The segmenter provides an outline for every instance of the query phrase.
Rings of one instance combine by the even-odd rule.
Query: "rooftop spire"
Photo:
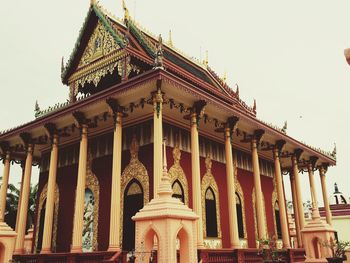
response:
[[[122,0],[122,4],[124,12],[124,20],[127,21],[128,21],[130,17],[129,15],[129,11],[125,3],[125,0]]]
[[[159,35],[158,39],[157,50],[155,56],[154,65],[154,69],[160,69],[158,68],[164,69],[163,64],[163,43],[161,35]]]
[[[96,5],[96,0],[90,0],[90,5],[92,6]]]
[[[208,50],[206,50],[205,56],[205,60],[203,62],[206,67],[208,66]]]
[[[172,31],[170,29],[169,31],[169,36],[168,43],[170,47],[173,47],[172,35]]]

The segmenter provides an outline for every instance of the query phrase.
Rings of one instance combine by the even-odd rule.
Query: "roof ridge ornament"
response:
[[[153,69],[164,69],[163,62],[163,57],[164,59],[163,52],[163,41],[161,35],[162,34],[159,34],[157,48],[156,54],[154,62],[154,66]]]
[[[126,5],[125,0],[122,0],[122,5],[124,12],[124,22],[126,23],[130,18],[129,11]]]
[[[173,47],[172,34],[172,30],[169,30],[169,34],[168,45],[171,47]]]
[[[90,5],[92,6],[96,5],[96,0],[90,0]]]

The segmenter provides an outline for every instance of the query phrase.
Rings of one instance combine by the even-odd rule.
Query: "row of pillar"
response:
[[[122,127],[122,112],[114,111],[113,157],[111,193],[109,251],[117,251],[121,249],[120,230],[120,223],[121,207],[120,203],[121,187]],[[88,126],[83,124],[80,128],[81,133],[78,174],[76,192],[71,252],[82,252],[82,240],[85,186],[88,145]],[[197,248],[204,248],[200,179],[199,137],[198,128],[200,114],[193,110],[191,114],[191,148],[192,170],[192,190],[193,210],[200,217],[197,221]],[[235,198],[235,183],[232,153],[232,128],[227,127],[224,131],[225,141],[226,171],[228,198],[229,228],[230,244],[231,248],[239,248],[240,246]],[[54,199],[57,169],[59,139],[57,134],[53,134],[51,139],[52,143],[50,163],[42,248],[41,253],[51,253],[52,230],[54,207]],[[23,253],[30,183],[33,152],[34,145],[28,144],[20,201],[19,215],[15,253],[19,254]],[[158,187],[162,172],[162,97],[159,89],[154,97],[154,196],[158,195]],[[263,207],[263,197],[260,174],[258,148],[259,140],[255,136],[251,140],[251,149],[253,169],[257,218],[258,238],[266,238],[265,219]],[[283,248],[290,248],[290,241],[280,161],[280,151],[276,146],[273,151],[277,192],[279,203]],[[298,240],[298,244],[302,244],[300,232],[304,225],[304,216],[297,159],[293,154],[292,161],[291,186]],[[5,213],[6,197],[10,167],[10,153],[7,152],[4,159],[4,170],[2,187],[0,193],[0,213]],[[331,216],[325,182],[325,169],[320,167],[320,172],[323,196],[326,213],[327,223],[331,225]],[[313,205],[317,208],[317,197],[313,175],[313,170],[311,166],[308,168]]]

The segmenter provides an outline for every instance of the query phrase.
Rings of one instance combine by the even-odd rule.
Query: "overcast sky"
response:
[[[204,57],[205,50],[209,50],[209,65],[222,77],[226,71],[229,85],[233,88],[238,82],[241,97],[250,105],[257,99],[258,118],[282,127],[285,120],[288,121],[288,134],[311,145],[331,151],[335,141],[337,144],[337,166],[330,168],[327,174],[328,192],[333,192],[333,185],[336,181],[349,200],[350,191],[349,152],[350,152],[349,131],[350,68],[345,61],[343,50],[350,46],[350,14],[350,2],[345,0],[331,1],[315,0],[303,1],[299,0],[293,1],[270,0],[260,1],[245,1],[223,0],[219,1],[187,0],[126,0],[132,17],[155,34],[161,34],[166,41],[171,28],[174,46],[197,58]],[[61,58],[70,56],[89,7],[89,0],[31,1],[3,1],[0,11],[0,92],[1,96],[0,113],[0,131],[34,119],[34,105],[37,99],[42,109],[68,98],[68,88],[61,83],[60,76]],[[117,17],[122,17],[121,0],[105,0],[100,3]],[[304,192],[303,199],[310,199],[308,177],[304,174],[302,179]],[[12,169],[10,182],[15,183],[19,181],[20,170],[16,167]],[[317,181],[319,200],[322,204],[319,176],[317,172]],[[32,182],[38,181],[38,170],[34,168]],[[284,177],[286,190],[289,197],[289,177]]]

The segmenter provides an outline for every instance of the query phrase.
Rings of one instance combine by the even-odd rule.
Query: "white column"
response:
[[[283,248],[290,248],[289,230],[286,211],[286,210],[283,187],[283,179],[281,173],[281,168],[279,154],[279,149],[275,146],[274,153],[275,173],[276,183],[278,198],[278,202],[280,213],[280,221],[281,225],[282,235]]]
[[[54,212],[55,195],[56,177],[57,173],[58,151],[58,136],[53,134],[52,143],[52,147],[51,151],[50,162],[48,182],[48,188],[47,193],[46,206],[44,224],[42,247],[41,253],[51,253],[52,236],[52,232]]]
[[[326,220],[329,225],[332,225],[332,216],[329,203],[329,199],[328,198],[325,174],[326,174],[326,170],[323,166],[319,168],[319,173],[321,181],[322,192],[324,204],[326,215]]]
[[[154,190],[153,193],[155,198],[158,194],[158,189],[159,185],[162,175],[162,144],[163,140],[162,119],[162,104],[163,100],[161,92],[159,88],[158,91],[154,94],[153,99],[154,108],[153,111],[153,143],[154,149],[153,147],[154,153],[153,152],[154,159],[153,157],[154,176],[153,180],[154,180],[153,186]]]
[[[8,150],[5,154],[4,161],[3,159],[4,165],[2,179],[2,183],[0,193],[0,218],[4,218],[4,216],[6,208],[6,199],[7,195],[8,185],[10,170],[10,153]]]
[[[225,132],[225,143],[226,165],[226,176],[227,182],[228,204],[229,219],[230,239],[230,245],[233,250],[240,247],[239,237],[238,232],[237,213],[236,208],[236,201],[234,171],[232,154],[231,133],[231,129],[226,127]]]
[[[27,155],[25,165],[25,170],[23,179],[22,184],[22,190],[20,198],[21,200],[21,205],[19,209],[19,216],[17,232],[16,244],[14,254],[23,254],[24,252],[24,240],[26,228],[28,210],[28,206],[30,190],[30,185],[32,169],[33,149],[34,146],[32,144],[28,144],[27,149]]]
[[[86,175],[87,162],[88,140],[88,126],[83,125],[81,129],[81,137],[80,146],[79,161],[78,174],[76,191],[75,202],[75,209],[73,225],[73,234],[71,251],[72,253],[77,252],[82,252],[82,243],[83,225],[84,205],[85,197]]]
[[[121,184],[120,186],[121,178],[121,171],[122,149],[122,114],[118,112],[119,113],[115,113],[115,124],[113,144],[113,153],[112,176],[111,194],[110,225],[109,247],[108,250],[111,251],[118,251],[121,249],[120,240],[120,236],[121,196]]]
[[[191,119],[191,151],[192,173],[192,189],[193,209],[195,213],[199,216],[199,218],[196,223],[197,229],[197,248],[201,249],[204,248],[203,241],[203,221],[202,216],[201,193],[200,169],[199,143],[199,139],[197,119],[197,114],[192,112]]]
[[[251,143],[252,157],[253,168],[254,180],[255,193],[257,217],[258,233],[258,238],[261,239],[266,238],[266,232],[265,225],[264,212],[265,214],[263,203],[263,195],[261,185],[260,171],[259,164],[259,160],[257,146],[257,141],[256,139],[252,139]]]

